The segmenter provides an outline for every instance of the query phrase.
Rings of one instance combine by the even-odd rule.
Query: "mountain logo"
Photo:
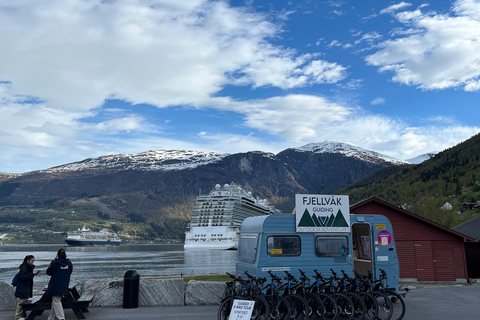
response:
[[[310,214],[306,208],[297,226],[299,227],[350,227],[345,219],[343,214],[340,209],[339,209],[335,217],[332,213],[330,216],[319,216],[319,217],[315,214]]]

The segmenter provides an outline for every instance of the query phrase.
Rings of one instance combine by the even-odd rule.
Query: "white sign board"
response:
[[[296,232],[350,232],[350,222],[349,201],[349,197],[345,195],[327,195],[305,194],[296,194]]]
[[[292,269],[289,267],[262,267],[261,270],[262,272],[273,271],[277,272],[282,271],[289,271]]]
[[[234,300],[231,311],[230,315],[229,320],[250,320],[255,302],[256,301],[242,300]]]

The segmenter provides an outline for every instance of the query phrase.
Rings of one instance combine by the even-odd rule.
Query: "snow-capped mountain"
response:
[[[293,148],[294,150],[307,152],[320,153],[335,153],[344,155],[348,157],[355,158],[367,162],[376,163],[380,160],[390,163],[394,165],[399,165],[408,163],[407,161],[401,160],[359,147],[353,144],[347,142],[331,141],[321,141],[323,142],[310,143],[301,147]]]
[[[405,164],[406,162],[375,152],[364,149],[349,143],[345,143],[336,141],[321,141],[323,142],[310,143],[301,147],[287,149],[277,154],[277,156],[287,167],[294,175],[297,182],[309,190],[315,190],[315,193],[322,194],[327,194],[337,189],[354,182],[361,178],[387,167]]]
[[[405,160],[409,163],[414,164],[419,164],[435,156],[438,152],[430,152],[432,153],[428,153],[422,154],[414,158],[409,159]]]
[[[47,173],[74,172],[92,170],[110,170],[125,171],[129,170],[144,171],[176,171],[194,168],[218,162],[231,154],[225,154],[210,152],[175,150],[152,150],[136,154],[119,154],[103,156],[96,158],[91,158],[80,161],[58,166],[40,171]],[[347,157],[374,164],[387,163],[393,165],[398,165],[408,163],[405,161],[393,158],[373,151],[367,150],[350,143],[334,141],[323,141],[309,144],[296,148],[291,148],[286,150],[294,150],[298,152],[310,152],[316,154],[325,153],[342,155]],[[269,157],[276,157],[273,153],[257,152]]]
[[[229,154],[222,154],[211,152],[185,151],[174,150],[152,150],[132,155],[126,154],[120,154],[103,156],[98,158],[92,158],[81,161],[58,166],[41,171],[46,173],[92,170],[106,170],[110,169],[117,170],[163,171],[191,169],[204,165],[217,162]]]

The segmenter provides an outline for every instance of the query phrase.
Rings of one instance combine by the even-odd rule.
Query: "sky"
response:
[[[21,173],[110,154],[133,154],[151,150],[189,150],[225,153],[236,153],[256,150],[277,153],[288,148],[326,140],[346,142],[399,159],[409,159],[424,153],[448,149],[480,132],[480,0],[393,1],[236,0],[231,1],[187,0],[0,0],[0,172]]]

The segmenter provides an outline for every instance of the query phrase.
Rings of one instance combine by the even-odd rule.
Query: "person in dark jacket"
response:
[[[18,301],[15,318],[17,320],[26,318],[26,312],[22,309],[21,303],[27,300],[33,296],[33,280],[34,276],[38,275],[39,271],[34,271],[35,265],[34,267],[35,257],[32,255],[27,255],[24,259],[22,264],[19,266],[18,281],[14,296],[18,298]]]
[[[64,312],[61,301],[62,297],[68,293],[70,278],[73,268],[72,264],[69,260],[64,249],[59,249],[56,257],[50,264],[46,271],[47,275],[51,276],[46,293],[48,296],[52,296],[52,307],[47,320],[65,320]]]

